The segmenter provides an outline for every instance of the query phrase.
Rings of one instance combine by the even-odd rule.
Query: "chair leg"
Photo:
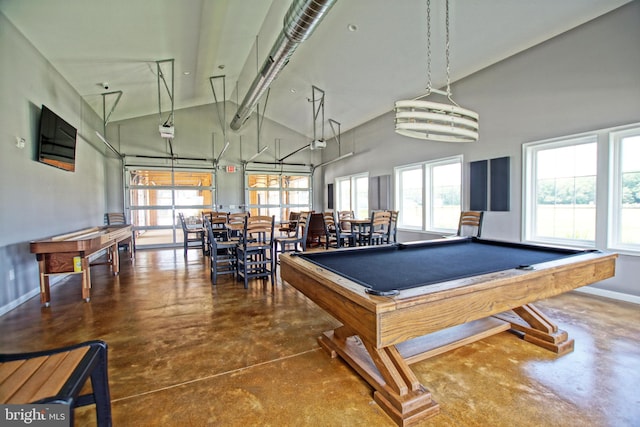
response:
[[[97,420],[98,426],[112,426],[110,392],[108,382],[107,349],[106,344],[99,344],[98,357],[98,361],[91,374],[91,383],[94,395]]]

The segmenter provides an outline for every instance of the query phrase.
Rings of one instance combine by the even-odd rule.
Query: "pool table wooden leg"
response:
[[[402,357],[395,346],[384,347],[379,349],[363,340],[358,335],[348,336],[350,332],[348,328],[344,327],[325,332],[318,340],[321,346],[334,357],[338,355],[343,359],[367,381],[374,389],[374,399],[389,416],[400,426],[409,426],[439,413],[439,404],[431,398],[431,394],[419,381],[407,363]]]
[[[532,304],[526,304],[520,307],[514,308],[512,312],[503,313],[493,316],[511,323],[511,329],[523,336],[524,340],[532,343],[561,355],[572,352],[574,348],[574,340],[569,338],[567,332],[559,329],[555,323],[536,307]]]

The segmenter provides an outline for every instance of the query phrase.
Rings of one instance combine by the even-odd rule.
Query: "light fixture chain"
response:
[[[430,0],[427,0],[427,66],[428,76],[427,89],[427,93],[430,93],[432,89],[431,64],[431,35],[430,14],[431,10],[430,9]]]
[[[446,64],[447,86],[447,94],[449,98],[451,97],[450,80],[450,43],[449,20],[449,0],[446,0],[446,23],[445,21],[446,27]]]

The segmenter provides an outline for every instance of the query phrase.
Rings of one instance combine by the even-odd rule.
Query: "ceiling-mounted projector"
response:
[[[159,127],[159,131],[162,138],[164,138],[173,139],[175,130],[173,125],[160,125]]]
[[[313,150],[317,150],[326,148],[326,141],[321,139],[317,140],[315,140],[310,143],[310,149]]]

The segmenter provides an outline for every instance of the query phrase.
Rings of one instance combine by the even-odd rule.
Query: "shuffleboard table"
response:
[[[39,267],[41,303],[46,307],[50,307],[50,291],[49,276],[56,274],[71,274],[76,273],[82,275],[82,297],[87,303],[90,299],[91,282],[90,269],[90,257],[103,250],[107,250],[107,259],[106,263],[110,265],[114,275],[119,274],[119,262],[118,247],[119,243],[129,242],[129,252],[131,257],[133,253],[132,225],[111,225],[84,229],[36,241],[30,242],[30,251],[36,255]]]
[[[343,324],[339,328],[322,333],[318,343],[333,357],[340,356],[374,388],[374,399],[398,425],[409,425],[439,413],[439,406],[421,383],[408,365],[503,331],[511,330],[528,341],[561,355],[573,351],[573,340],[531,303],[612,277],[615,273],[616,254],[597,251],[560,248],[494,241],[474,238],[455,238],[430,241],[319,252],[281,255],[281,277]]]

